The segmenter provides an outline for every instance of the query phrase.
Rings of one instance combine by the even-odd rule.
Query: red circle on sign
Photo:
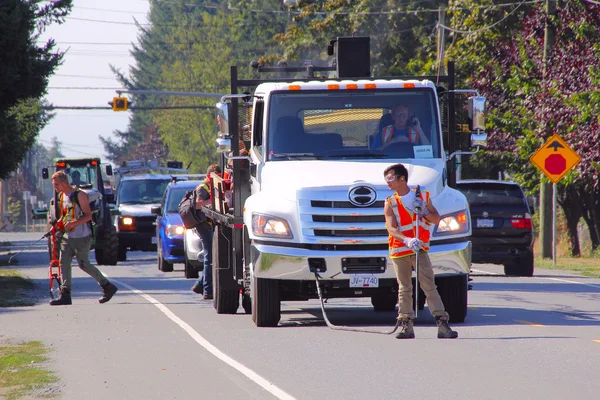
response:
[[[550,154],[545,160],[545,168],[547,172],[553,175],[559,175],[563,173],[566,169],[566,159],[562,155],[558,154]]]

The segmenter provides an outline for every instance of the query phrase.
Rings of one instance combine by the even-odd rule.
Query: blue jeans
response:
[[[203,249],[203,259],[204,267],[202,276],[199,277],[197,282],[203,286],[203,293],[211,295],[213,293],[212,280],[212,244],[213,232],[212,225],[205,222],[196,227],[195,229],[201,241]]]

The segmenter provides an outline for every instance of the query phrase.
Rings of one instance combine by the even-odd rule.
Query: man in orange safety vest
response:
[[[434,276],[431,263],[428,254],[431,228],[440,221],[441,217],[431,201],[429,192],[423,191],[418,194],[408,186],[408,170],[401,164],[394,164],[385,169],[384,176],[389,189],[396,191],[385,200],[384,213],[388,233],[389,255],[393,263],[399,287],[398,296],[400,329],[395,338],[402,339],[414,338],[413,321],[415,317],[413,309],[412,282],[412,271],[415,267],[418,259],[418,279],[427,299],[427,303],[431,314],[435,317],[438,328],[438,338],[457,338],[459,334],[448,326],[449,316],[445,309],[434,281]],[[416,237],[416,227],[418,223],[418,237]]]

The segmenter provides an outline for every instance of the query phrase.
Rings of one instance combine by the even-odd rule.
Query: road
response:
[[[324,322],[318,301],[282,303],[282,322],[278,328],[256,328],[240,307],[237,315],[216,315],[212,303],[189,291],[193,282],[183,277],[182,265],[176,265],[173,273],[158,272],[154,253],[131,252],[128,261],[115,266],[101,266],[101,270],[121,289],[108,304],[97,304],[100,289],[94,281],[78,269],[74,269],[73,306],[49,307],[44,290],[47,284],[47,258],[45,244],[41,240],[20,256],[16,268],[34,280],[40,288],[40,302],[34,307],[0,308],[0,337],[18,340],[40,340],[52,349],[48,366],[60,377],[60,383],[47,390],[59,399],[181,399],[202,398],[239,399],[505,399],[597,399],[600,386],[598,375],[600,368],[600,279],[582,277],[562,271],[538,270],[533,278],[510,278],[500,275],[502,266],[475,265],[467,321],[453,326],[459,333],[459,340],[438,340],[433,320],[427,311],[420,312],[415,328],[417,339],[400,341],[392,336],[331,330]],[[374,313],[368,300],[336,299],[327,303],[328,316],[333,324],[390,331],[395,322],[395,313]],[[1,234],[0,241],[10,241],[15,251],[30,246],[41,234]]]

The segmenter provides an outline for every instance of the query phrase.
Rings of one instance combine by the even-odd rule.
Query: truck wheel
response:
[[[395,308],[398,302],[398,297],[393,295],[379,295],[371,297],[371,303],[374,307],[374,311],[378,312],[395,311]]]
[[[118,259],[118,236],[115,227],[111,225],[109,228],[107,239],[103,252],[105,265],[117,265]]]
[[[118,248],[118,261],[126,261],[127,257],[127,248],[124,246],[119,245]]]
[[[281,313],[281,305],[279,291],[279,283],[277,280],[258,278],[253,278],[252,297],[252,318],[257,327],[276,327],[280,321]]]
[[[526,253],[528,254],[513,263],[505,264],[504,267],[504,272],[506,276],[518,276],[529,277],[533,276],[534,270],[534,257],[532,253]]]
[[[173,270],[173,264],[170,263],[164,260],[160,251],[158,251],[158,267],[160,271],[165,272],[172,272]]]
[[[99,265],[105,265],[105,263],[104,250],[102,249],[97,248],[95,249],[94,250],[96,263]]]
[[[184,258],[184,270],[185,278],[188,279],[196,279],[199,277],[199,273],[198,269],[193,266],[190,262],[186,254],[185,253]]]
[[[213,234],[212,252],[213,284],[213,294],[214,306],[218,314],[236,314],[239,307],[239,292],[240,286],[233,280],[232,267],[229,263],[231,249],[227,246],[231,241],[231,230],[226,228],[224,229],[220,226],[215,226]],[[223,236],[229,233],[226,241]]]
[[[246,294],[242,294],[242,306],[244,310],[245,314],[252,314],[252,303],[250,295]]]
[[[440,278],[435,281],[442,301],[450,317],[449,323],[460,323],[464,322],[467,314],[468,282],[468,275],[463,275]]]

